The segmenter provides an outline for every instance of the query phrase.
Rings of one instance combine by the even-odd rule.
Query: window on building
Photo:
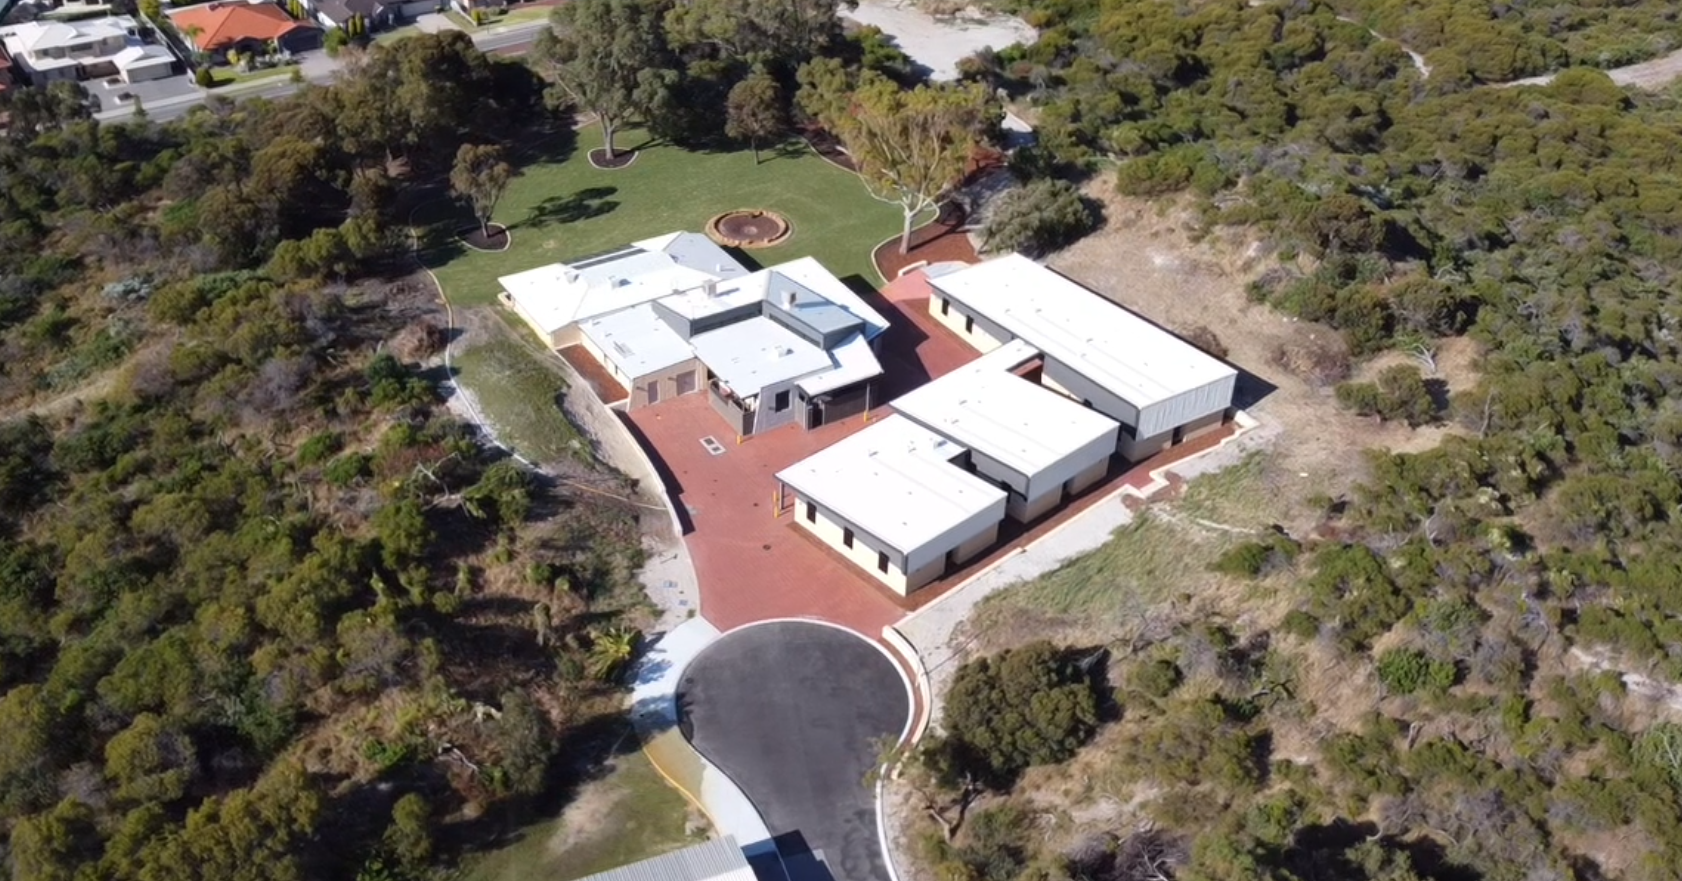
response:
[[[814,502],[808,501],[806,505],[805,517],[808,522],[815,523],[817,519],[817,510]]]
[[[943,297],[941,300],[940,311],[943,316],[950,314],[951,301],[947,298]]]
[[[975,326],[975,320],[973,316],[966,316],[965,323],[965,333],[973,333]]]
[[[675,393],[679,396],[695,392],[697,386],[696,377],[694,371],[688,371],[678,374],[675,378]]]
[[[659,380],[654,380],[647,383],[645,387],[645,392],[648,404],[652,404],[657,403],[660,399],[660,384]]]
[[[787,410],[790,404],[790,392],[787,390],[776,392],[773,399],[773,411],[780,412]]]
[[[855,539],[854,530],[850,527],[844,527],[843,534],[843,543],[845,547],[850,549],[854,547]]]
[[[879,552],[877,562],[877,567],[881,573],[885,573],[889,572],[889,558],[887,552]]]

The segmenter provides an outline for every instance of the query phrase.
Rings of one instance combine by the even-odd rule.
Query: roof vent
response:
[[[795,291],[784,291],[783,298],[783,302],[784,308],[791,311],[795,309],[797,304],[797,295]]]
[[[577,283],[579,276],[578,272],[571,270],[567,270],[564,275],[565,279],[568,284]]]
[[[708,278],[703,282],[702,287],[704,295],[710,298],[718,296],[717,279]]]

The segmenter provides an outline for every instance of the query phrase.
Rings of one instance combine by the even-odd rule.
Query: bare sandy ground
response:
[[[1037,32],[1020,19],[983,11],[972,7],[954,16],[937,18],[921,10],[910,0],[861,0],[856,10],[842,10],[843,17],[861,24],[875,26],[894,38],[900,48],[915,61],[930,69],[932,80],[952,80],[957,78],[957,61],[983,48],[1001,49],[1018,42],[1028,43],[1037,38]]]

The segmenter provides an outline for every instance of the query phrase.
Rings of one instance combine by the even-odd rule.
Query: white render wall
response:
[[[956,562],[963,563],[995,544],[1003,512],[978,525],[958,542],[944,536],[906,556],[911,568],[909,574],[895,563],[891,551],[887,573],[878,567],[879,552],[892,550],[873,546],[869,537],[855,529],[853,547],[848,549],[844,542],[845,524],[830,514],[818,499],[814,521],[807,518],[807,505],[813,501],[791,487],[788,492],[794,502],[792,513],[797,524],[875,579],[903,596],[938,578],[944,573],[947,552],[952,550]]]

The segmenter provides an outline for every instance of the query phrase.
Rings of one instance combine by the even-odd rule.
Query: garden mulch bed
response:
[[[911,246],[908,253],[900,254],[898,236],[879,245],[872,254],[873,261],[883,280],[892,281],[904,267],[921,262],[934,263],[949,261],[969,263],[979,262],[980,258],[963,228],[967,215],[962,207],[954,203],[945,203],[936,219],[914,230],[911,237]]]
[[[856,173],[857,167],[852,158],[845,153],[837,138],[821,128],[809,127],[802,132],[802,137],[817,154],[834,165],[848,171]]]
[[[628,167],[635,161],[638,155],[638,151],[617,151],[613,157],[609,160],[606,150],[601,147],[588,152],[588,160],[593,167],[603,170],[616,170]]]
[[[509,246],[511,239],[510,232],[502,225],[493,223],[488,225],[489,235],[477,223],[457,229],[457,235],[468,247],[481,251],[498,252],[506,250]]]

